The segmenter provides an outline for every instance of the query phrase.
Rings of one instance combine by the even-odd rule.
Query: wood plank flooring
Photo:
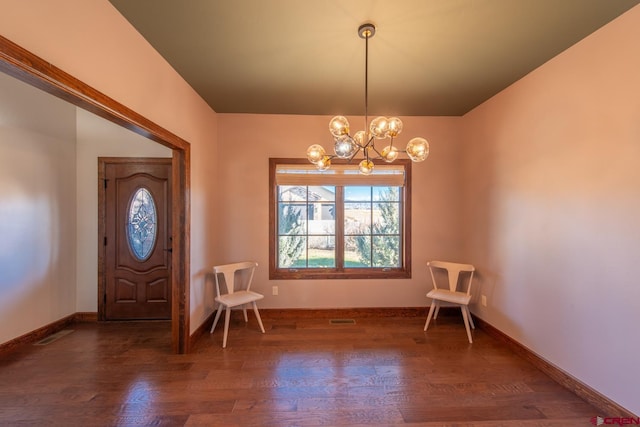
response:
[[[586,426],[599,411],[559,385],[481,330],[474,331],[474,343],[469,345],[460,316],[440,316],[424,334],[422,318],[358,318],[355,325],[330,324],[328,319],[281,319],[264,317],[266,334],[261,334],[250,312],[248,325],[239,319],[231,323],[227,348],[221,349],[222,327],[200,339],[190,355],[171,354],[169,322],[80,323],[69,326],[74,331],[45,346],[24,345],[0,357],[0,425],[111,426],[378,426]]]

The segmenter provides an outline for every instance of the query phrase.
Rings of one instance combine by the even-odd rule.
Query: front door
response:
[[[104,288],[102,313],[105,320],[170,319],[172,290],[171,281],[171,159],[101,159],[104,163],[103,174],[104,196],[104,273]]]

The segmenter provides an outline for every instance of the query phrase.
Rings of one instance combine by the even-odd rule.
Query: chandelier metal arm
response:
[[[377,150],[373,144],[371,147],[374,151],[375,151],[379,158],[383,157],[380,151]]]
[[[348,162],[351,162],[355,157],[355,156],[364,148],[359,145],[357,145],[357,148],[352,156],[348,158]]]

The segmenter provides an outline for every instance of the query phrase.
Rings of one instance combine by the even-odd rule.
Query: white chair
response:
[[[246,306],[251,303],[256,317],[262,333],[266,333],[258,310],[256,302],[264,297],[263,295],[250,290],[251,283],[257,263],[255,262],[240,262],[225,265],[215,266],[213,268],[216,285],[216,295],[215,300],[219,305],[210,333],[213,333],[220,317],[223,309],[226,308],[223,342],[223,348],[227,348],[226,347],[231,310],[234,307],[242,306],[245,322],[248,322]],[[223,274],[226,292],[221,292],[221,285],[219,276]],[[236,274],[242,275],[243,280],[236,281]]]
[[[473,343],[470,328],[476,329],[468,307],[471,297],[471,287],[473,276],[475,270],[474,265],[440,261],[429,261],[428,265],[431,276],[434,289],[425,295],[433,300],[432,301],[423,331],[427,331],[431,318],[437,319],[438,314],[441,302],[448,303],[461,308],[463,318],[469,342]],[[448,278],[448,288],[438,288],[434,273],[434,269],[446,270]],[[461,272],[470,272],[466,290],[462,289],[458,292],[458,287],[459,277]]]

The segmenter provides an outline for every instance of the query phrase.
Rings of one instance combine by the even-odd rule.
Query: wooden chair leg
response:
[[[246,305],[243,305],[242,308],[245,323],[248,323],[248,321]]]
[[[258,309],[257,304],[255,301],[251,304],[253,304],[253,309],[255,314],[262,333],[265,333],[265,331],[260,315]]]
[[[469,342],[472,343],[472,338],[469,323],[469,317],[465,306],[461,306],[461,310],[463,317],[466,330]]]
[[[437,319],[439,313],[440,307],[440,302],[438,301],[436,301],[436,306],[433,319]]]
[[[428,315],[426,321],[424,328],[424,331],[428,330],[427,329],[434,312],[436,305],[435,299],[434,301],[432,301]]]

